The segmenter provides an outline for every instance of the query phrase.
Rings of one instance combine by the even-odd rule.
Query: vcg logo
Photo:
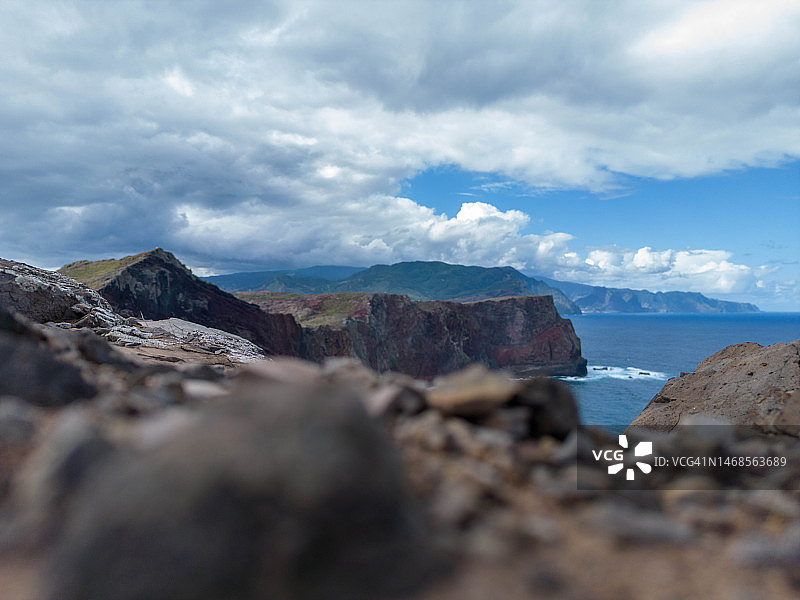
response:
[[[595,460],[599,462],[601,458],[606,462],[611,462],[615,463],[608,466],[608,473],[613,476],[625,469],[624,462],[626,451],[630,454],[629,446],[627,436],[623,434],[619,436],[619,445],[622,449],[591,450]],[[637,444],[633,451],[634,457],[642,457],[652,455],[652,442],[643,442]],[[652,468],[650,464],[638,461],[634,461],[636,465],[643,473],[647,474],[651,472]],[[635,471],[632,467],[626,469],[626,480],[634,480],[635,476]]]

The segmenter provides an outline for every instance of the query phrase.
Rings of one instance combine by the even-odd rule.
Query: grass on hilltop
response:
[[[93,289],[97,290],[107,283],[120,271],[126,267],[137,262],[142,259],[147,252],[125,257],[119,259],[107,259],[95,261],[81,260],[66,265],[57,270],[59,273],[69,276]]]
[[[275,312],[289,310],[303,327],[314,327],[326,325],[339,325],[345,319],[361,307],[371,294],[367,293],[337,293],[311,296],[300,294],[273,292],[236,292],[236,296],[243,300],[257,304],[263,308],[269,310],[269,305],[274,302],[289,303],[295,304],[291,307],[284,305],[275,308]]]

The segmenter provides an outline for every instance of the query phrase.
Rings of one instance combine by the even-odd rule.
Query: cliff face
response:
[[[465,341],[465,354],[493,367],[508,368],[521,375],[550,374],[586,375],[586,360],[581,357],[580,342],[570,321],[560,317],[554,305],[552,296],[526,296],[500,299],[494,299],[466,304],[438,303],[437,309],[445,315],[452,315],[449,319],[457,318],[459,323],[466,324],[467,331],[477,331],[480,335],[468,335]]]
[[[772,430],[797,435],[797,429],[800,424],[800,339],[788,344],[784,343],[763,346],[753,343],[745,343],[729,346],[702,361],[694,371],[669,380],[631,424],[631,426],[660,430],[670,430],[689,415],[702,415],[741,425],[760,425]]]
[[[270,354],[301,356],[302,331],[292,316],[287,314],[266,314],[255,306],[239,299],[196,277],[170,253],[160,249],[119,260],[73,263],[62,268],[60,272],[85,282],[96,289],[120,314],[158,320],[175,317],[235,334],[253,342]]]
[[[466,303],[437,301],[414,302],[405,296],[389,294],[339,294],[297,295],[258,293],[240,293],[240,297],[256,303],[265,311],[292,312],[304,326],[305,356],[318,362],[327,356],[353,356],[379,371],[394,370],[421,378],[428,378],[458,369],[472,362],[480,362],[492,368],[508,369],[520,375],[560,374],[565,375],[586,374],[586,362],[580,355],[580,343],[570,322],[558,316],[551,296],[513,297]]]

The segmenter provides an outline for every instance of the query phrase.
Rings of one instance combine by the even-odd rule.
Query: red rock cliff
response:
[[[580,343],[570,321],[559,317],[551,296],[510,297],[467,303],[443,302],[413,302],[406,296],[387,294],[339,294],[297,295],[258,293],[239,293],[239,297],[257,303],[264,311],[291,312],[305,325],[303,356],[319,362],[326,356],[353,356],[379,371],[394,370],[420,378],[429,378],[458,369],[472,362],[480,362],[492,368],[508,369],[520,375],[578,375],[586,373],[586,361],[581,356]]]

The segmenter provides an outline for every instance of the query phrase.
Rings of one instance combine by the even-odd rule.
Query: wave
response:
[[[579,382],[606,379],[641,380],[662,381],[666,381],[669,377],[666,373],[635,367],[624,367],[592,365],[587,366],[587,375],[584,377],[571,376],[558,378],[567,381],[574,381]]]

